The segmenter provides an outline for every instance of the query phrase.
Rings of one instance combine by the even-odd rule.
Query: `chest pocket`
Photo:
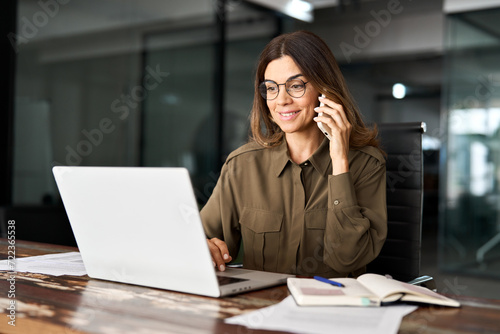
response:
[[[243,259],[245,268],[270,271],[276,271],[277,267],[277,257],[280,246],[280,233],[283,221],[283,215],[278,213],[258,209],[244,208],[240,218],[241,232],[243,241],[244,255]]]

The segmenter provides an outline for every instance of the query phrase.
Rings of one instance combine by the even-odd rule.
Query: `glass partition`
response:
[[[277,30],[276,15],[240,1],[226,1],[226,15],[222,16],[219,1],[189,0],[178,2],[149,0],[141,1],[122,1],[96,0],[69,2],[52,7],[28,0],[19,0],[17,49],[14,168],[14,205],[32,205],[59,204],[59,196],[51,172],[52,165],[103,166],[167,166],[186,167],[190,171],[200,203],[205,202],[214,187],[224,157],[248,139],[248,117],[253,99],[253,71],[259,53]],[[226,26],[225,61],[223,72],[216,67],[217,48],[221,37],[217,32],[217,18]],[[216,97],[224,99],[223,118],[216,117]],[[226,87],[222,92],[214,84],[223,75]],[[222,147],[218,147],[218,131],[222,131]]]
[[[440,267],[445,270],[480,275],[500,277],[500,61],[500,27],[498,23],[499,9],[448,15],[447,20],[444,93],[444,108],[446,144],[442,151],[441,182],[441,192]]]
[[[270,15],[256,12],[242,3],[237,3],[238,7],[228,7],[227,24],[227,35],[224,47],[224,107],[221,125],[217,113],[216,92],[220,73],[216,73],[216,43],[218,36],[214,26],[151,33],[145,36],[144,62],[146,69],[160,68],[164,76],[164,82],[149,90],[145,96],[142,107],[143,126],[142,161],[143,166],[183,166],[189,170],[198,202],[202,205],[207,201],[218,179],[222,163],[228,154],[248,140],[249,116],[253,101],[253,85],[255,65],[260,52],[271,38],[275,30],[274,18]],[[222,147],[218,147],[218,131],[222,131]],[[259,20],[252,22],[248,18],[259,15]]]

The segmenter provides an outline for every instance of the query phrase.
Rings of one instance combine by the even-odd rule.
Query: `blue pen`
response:
[[[339,287],[345,287],[342,283],[336,282],[332,280],[328,279],[318,276],[314,276],[314,280],[315,279],[322,282],[333,285]]]

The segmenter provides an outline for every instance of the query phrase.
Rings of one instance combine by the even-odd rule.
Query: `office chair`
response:
[[[431,276],[420,276],[421,246],[422,232],[423,184],[423,168],[422,135],[425,131],[427,125],[422,122],[413,122],[411,123],[387,123],[378,125],[379,135],[382,149],[387,153],[386,162],[387,207],[388,221],[388,233],[386,241],[378,257],[367,266],[367,272],[389,275],[398,280],[424,286],[435,290],[435,285]]]

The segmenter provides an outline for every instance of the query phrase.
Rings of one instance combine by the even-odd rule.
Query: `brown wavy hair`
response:
[[[253,106],[250,117],[251,139],[263,146],[270,147],[279,145],[283,139],[284,133],[277,124],[273,122],[265,99],[260,95],[258,87],[264,79],[264,73],[269,63],[284,56],[290,56],[313,87],[319,92],[324,93],[326,97],[342,105],[348,120],[352,126],[349,145],[353,149],[358,149],[367,146],[379,147],[376,124],[373,128],[366,127],[358,108],[348,89],[335,57],[327,45],[319,36],[307,31],[297,31],[281,35],[270,41],[260,55],[255,78],[254,89],[255,89]]]

